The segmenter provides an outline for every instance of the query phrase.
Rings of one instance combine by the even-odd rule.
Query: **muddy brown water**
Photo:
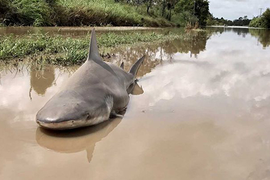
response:
[[[42,27],[30,27],[32,26],[26,27],[14,27],[10,26],[12,27],[0,27],[0,37],[3,36],[13,35],[18,36],[22,36],[30,34],[42,33],[50,35],[60,35],[76,37],[85,36],[87,33],[88,35],[93,28],[93,27]],[[154,31],[159,31],[163,30],[161,28],[141,27],[95,27],[97,33],[115,32],[116,33],[126,32],[137,31],[141,32]]]
[[[191,39],[182,41],[177,40],[158,44],[147,44],[135,47],[115,50],[113,58],[107,59],[119,65],[124,60],[127,69],[141,54],[146,54],[147,58],[140,71],[140,79],[139,83],[143,90],[139,90],[136,95],[132,95],[124,119],[114,119],[93,127],[64,132],[57,132],[42,130],[35,122],[35,114],[44,104],[51,97],[55,94],[63,82],[67,80],[78,67],[43,66],[25,63],[1,65],[0,82],[0,179],[7,180],[31,180],[42,179],[60,180],[64,179],[121,180],[152,180],[157,179],[176,180],[180,179],[191,180],[240,180],[244,179],[253,180],[270,179],[270,45],[270,31],[239,29],[210,28],[205,32],[198,32]]]

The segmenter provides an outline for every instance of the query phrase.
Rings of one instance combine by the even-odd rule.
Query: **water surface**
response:
[[[177,40],[158,44],[148,44],[132,47],[117,49],[113,52],[114,56],[107,60],[119,65],[124,60],[126,69],[142,55],[146,54],[147,58],[139,73],[141,90],[131,97],[127,111],[123,119],[117,119],[111,120],[97,126],[68,132],[55,132],[42,130],[35,122],[35,114],[72,74],[78,67],[41,66],[33,64],[23,63],[2,65],[0,76],[0,141],[1,145],[0,154],[0,179],[42,179],[89,179],[98,180],[102,179],[137,180],[161,179],[174,180],[178,179],[193,180],[223,180],[233,179],[237,180],[246,179],[252,180],[269,179],[270,175],[270,68],[270,44],[269,31],[259,30],[212,28],[202,32],[195,32],[190,39],[181,41]]]
[[[21,26],[23,27],[18,26],[12,27],[13,26],[8,26],[6,27],[0,27],[0,37],[3,36],[11,35],[22,36],[30,34],[42,33],[50,35],[62,35],[71,37],[78,37],[87,35],[94,27],[87,27],[89,26],[83,27],[41,27]],[[143,27],[132,27],[128,26],[130,27],[95,27],[95,28],[98,33],[107,32],[120,32],[118,33],[124,32],[137,31],[141,32],[148,31],[158,31],[162,30],[161,28]]]

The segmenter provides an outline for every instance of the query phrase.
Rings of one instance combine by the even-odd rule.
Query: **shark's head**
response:
[[[113,107],[113,99],[110,95],[101,100],[97,99],[94,97],[85,99],[80,95],[72,91],[67,90],[65,91],[61,91],[54,96],[50,101],[48,101],[42,109],[40,109],[36,116],[36,120],[39,125],[45,128],[54,129],[72,129],[85,126],[94,125],[109,119],[111,111]]]

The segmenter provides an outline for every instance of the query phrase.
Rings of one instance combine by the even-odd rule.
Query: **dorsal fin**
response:
[[[123,70],[124,68],[124,62],[122,62],[120,66]]]
[[[142,57],[134,63],[134,64],[131,68],[129,72],[132,74],[133,74],[134,78],[137,74],[138,70],[142,63],[145,57],[144,55],[143,57]]]
[[[100,57],[98,48],[97,43],[95,31],[95,29],[94,27],[91,33],[91,38],[89,52],[87,60],[102,61],[102,58]]]
[[[109,65],[104,62],[102,58],[99,54],[97,43],[95,32],[95,31],[94,27],[91,34],[91,38],[89,52],[88,57],[86,61],[86,62],[89,61],[93,62],[93,61],[98,64],[105,69],[111,73],[116,76],[115,72],[112,69]]]

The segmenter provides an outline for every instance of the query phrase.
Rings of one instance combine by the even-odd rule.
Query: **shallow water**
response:
[[[122,49],[116,49],[113,57],[107,60],[119,64],[123,60],[127,68],[144,53],[148,56],[139,73],[140,79],[139,83],[144,91],[139,90],[138,95],[132,95],[127,111],[123,119],[114,119],[94,127],[65,132],[53,132],[40,129],[35,122],[35,114],[72,74],[79,67],[72,67],[66,68],[54,66],[44,66],[22,63],[5,65],[1,67],[0,82],[0,139],[1,146],[0,153],[0,179],[58,179],[92,179],[97,180],[104,179],[147,180],[151,179],[222,180],[234,179],[236,180],[247,179],[251,180],[270,179],[270,59],[270,31],[239,29],[210,28],[205,32],[196,32],[190,39],[182,41],[175,41],[151,45],[147,44],[137,47]]]
[[[84,36],[90,33],[90,31],[94,28],[92,27],[42,27],[33,27],[29,26],[29,27],[25,26],[19,27],[14,27],[10,26],[12,27],[0,27],[0,37],[3,36],[11,35],[22,36],[30,34],[41,33],[52,35],[61,35],[71,37],[77,37]],[[125,32],[132,31],[142,31],[140,32],[147,31],[158,31],[162,30],[161,28],[141,27],[95,27],[95,28],[98,33],[107,32],[120,32],[127,31]]]

